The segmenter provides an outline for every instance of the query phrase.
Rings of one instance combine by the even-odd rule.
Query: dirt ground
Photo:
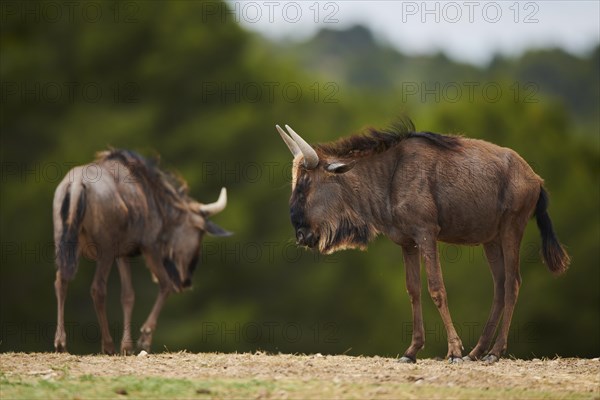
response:
[[[497,394],[502,397],[587,398],[600,399],[600,359],[584,359],[518,360],[504,359],[492,365],[477,362],[450,364],[445,361],[419,360],[417,364],[400,364],[394,358],[308,355],[226,354],[205,353],[196,354],[183,352],[175,353],[152,354],[144,356],[78,356],[65,354],[43,353],[34,354],[12,353],[0,354],[0,371],[3,397],[27,392],[6,392],[16,382],[26,382],[66,380],[105,378],[110,379],[125,376],[186,380],[200,384],[202,388],[195,392],[199,397],[224,397],[250,394],[254,398],[299,398],[303,397],[322,398],[360,398],[365,397],[388,398],[426,398],[428,394],[440,394],[436,397],[478,398],[481,393]],[[254,382],[252,392],[233,392],[223,382]],[[424,396],[419,395],[419,387],[428,388]],[[214,385],[215,389],[205,386]]]

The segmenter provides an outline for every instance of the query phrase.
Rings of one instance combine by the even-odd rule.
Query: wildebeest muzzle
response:
[[[318,236],[306,228],[299,228],[296,232],[297,245],[306,246],[312,248],[316,246],[319,240]]]

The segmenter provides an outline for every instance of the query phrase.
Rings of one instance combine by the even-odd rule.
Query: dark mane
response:
[[[164,170],[159,167],[159,161],[158,157],[152,159],[146,158],[135,152],[130,150],[118,149],[110,149],[110,150],[97,153],[96,158],[96,162],[114,160],[124,165],[129,171],[131,175],[125,178],[131,181],[136,181],[144,188],[147,194],[153,197],[161,215],[165,218],[171,219],[177,217],[181,209],[185,209],[188,197],[188,187],[186,181],[170,172]]]
[[[367,128],[365,132],[348,137],[329,143],[316,145],[315,148],[319,150],[326,155],[337,157],[349,158],[362,157],[383,152],[393,147],[404,140],[412,138],[423,138],[427,140],[435,146],[447,149],[456,149],[460,144],[460,138],[456,136],[450,136],[438,134],[430,132],[416,132],[415,126],[410,119],[400,119],[392,124],[389,128],[383,129]]]

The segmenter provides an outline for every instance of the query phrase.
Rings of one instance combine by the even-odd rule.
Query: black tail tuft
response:
[[[551,220],[547,212],[548,202],[548,194],[542,186],[537,203],[535,213],[536,221],[542,237],[542,254],[544,262],[552,273],[558,275],[562,274],[568,269],[570,262],[570,258],[558,240],[554,231]]]
[[[78,237],[80,228],[85,212],[85,188],[77,200],[77,206],[75,214],[70,222],[68,221],[71,198],[70,190],[67,190],[65,197],[61,206],[62,234],[57,250],[57,265],[63,279],[68,280],[72,280],[77,270],[78,258]]]

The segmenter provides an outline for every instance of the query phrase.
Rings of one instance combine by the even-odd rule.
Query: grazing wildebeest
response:
[[[570,261],[555,234],[547,211],[548,197],[543,187],[543,181],[515,151],[480,140],[415,131],[411,121],[401,121],[389,130],[375,130],[313,147],[286,125],[289,135],[277,125],[277,129],[294,156],[290,213],[298,244],[327,253],[349,248],[365,248],[370,240],[381,233],[402,247],[406,274],[407,289],[412,306],[413,320],[412,341],[400,362],[415,362],[417,353],[424,346],[424,331],[421,307],[420,256],[424,259],[429,292],[438,309],[446,329],[448,344],[447,358],[452,362],[482,359],[489,362],[497,361],[506,350],[508,333],[521,282],[519,267],[519,249],[526,224],[534,213],[542,238],[542,256],[550,271],[558,275],[567,269]],[[437,249],[437,241],[470,245],[483,244],[494,280],[494,297],[490,314],[477,345],[467,356],[461,359],[463,346],[451,320]],[[501,317],[502,323],[494,345],[490,347]]]
[[[102,335],[102,353],[114,353],[114,345],[109,330],[105,307],[106,283],[112,264],[116,259],[121,281],[121,299],[124,317],[124,329],[120,352],[127,354],[134,352],[130,328],[134,296],[130,267],[126,257],[142,254],[159,288],[159,293],[151,312],[141,329],[141,335],[137,343],[138,348],[149,351],[158,316],[168,295],[190,287],[193,272],[198,261],[202,239],[205,233],[223,237],[229,234],[207,218],[221,211],[226,207],[226,192],[224,187],[216,203],[200,204],[188,196],[186,182],[160,169],[156,163],[128,150],[111,150],[99,153],[94,163],[72,168],[56,189],[53,205],[54,234],[57,268],[55,287],[58,304],[58,321],[54,344],[57,351],[66,351],[66,334],[64,326],[64,305],[68,282],[74,277],[80,254],[97,261],[91,292]]]

